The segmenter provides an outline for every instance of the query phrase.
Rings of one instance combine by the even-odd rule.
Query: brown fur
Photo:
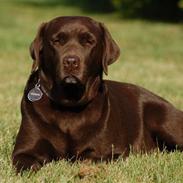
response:
[[[22,170],[29,169],[37,170],[47,162],[64,158],[73,160],[78,159],[89,159],[94,161],[101,160],[108,160],[116,158],[120,155],[127,156],[131,149],[137,152],[150,151],[158,147],[162,150],[164,146],[169,150],[173,150],[176,146],[181,150],[183,146],[183,112],[178,110],[165,100],[142,88],[131,84],[117,82],[102,79],[103,71],[107,74],[107,69],[108,65],[116,61],[119,55],[119,49],[117,45],[111,37],[104,25],[86,17],[58,17],[47,23],[43,23],[38,31],[37,35],[30,48],[31,55],[34,61],[32,69],[32,73],[26,85],[21,105],[22,121],[12,156],[13,164],[16,168],[18,172]],[[32,102],[28,100],[27,95],[30,90],[35,87],[39,79],[43,96],[39,101]]]

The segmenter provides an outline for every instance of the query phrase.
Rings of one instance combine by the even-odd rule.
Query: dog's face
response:
[[[58,17],[47,23],[43,23],[38,31],[37,35],[30,48],[31,55],[34,60],[33,69],[33,73],[38,68],[42,82],[43,83],[53,99],[64,105],[72,106],[89,101],[93,97],[94,97],[99,87],[103,70],[107,75],[107,66],[115,61],[119,55],[119,48],[113,40],[104,25],[93,20],[87,17]]]

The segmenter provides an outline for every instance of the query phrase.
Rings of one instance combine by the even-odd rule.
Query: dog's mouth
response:
[[[80,100],[84,93],[85,89],[85,85],[82,84],[80,80],[76,77],[72,76],[67,76],[69,77],[65,77],[62,84],[61,84],[63,88],[63,93],[66,99],[70,101],[76,101]]]
[[[52,95],[56,102],[58,102],[64,105],[71,105],[75,104],[83,97],[85,90],[85,86],[77,77],[73,76],[66,76],[66,77],[56,84],[55,85],[52,90]]]

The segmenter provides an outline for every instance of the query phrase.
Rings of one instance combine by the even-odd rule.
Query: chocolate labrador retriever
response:
[[[36,37],[30,47],[30,53],[33,60],[34,60],[31,74],[26,85],[21,105],[22,121],[12,156],[13,165],[16,167],[17,172],[27,169],[37,170],[46,163],[63,158],[71,160],[78,160],[89,159],[94,161],[114,159],[121,155],[127,157],[130,151],[137,152],[148,152],[157,148],[171,150],[175,148],[183,149],[183,113],[168,102],[143,88],[130,84],[106,80],[102,79],[103,72],[107,74],[107,66],[116,61],[120,53],[119,48],[104,25],[87,17],[58,17],[50,21],[41,25],[39,29]]]

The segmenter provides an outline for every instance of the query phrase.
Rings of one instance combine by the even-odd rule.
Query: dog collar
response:
[[[40,80],[37,80],[39,81],[35,84],[34,88],[33,88],[29,91],[27,96],[29,100],[29,101],[33,102],[37,101],[41,99],[43,95],[43,93],[40,88]]]

